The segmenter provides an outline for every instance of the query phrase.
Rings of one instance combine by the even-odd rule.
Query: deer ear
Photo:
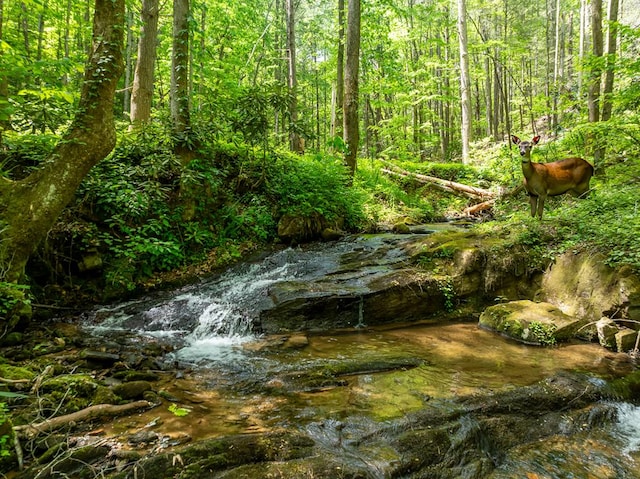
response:
[[[511,137],[511,141],[516,145],[520,143],[521,141],[517,136],[513,135]]]
[[[540,139],[540,135],[536,136],[532,139],[532,142],[534,145],[538,143]]]

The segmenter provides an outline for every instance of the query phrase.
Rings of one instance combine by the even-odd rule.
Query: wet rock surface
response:
[[[435,349],[433,338],[420,340],[404,354],[382,353],[371,344],[376,334],[349,344],[334,357],[305,358],[305,351],[321,348],[311,333],[349,327],[364,332],[376,325],[421,320],[473,319],[499,295],[512,299],[530,298],[541,283],[542,272],[527,270],[518,254],[508,260],[494,256],[486,239],[464,231],[447,231],[440,235],[406,234],[344,239],[328,254],[323,244],[303,250],[287,250],[266,259],[267,265],[243,265],[245,276],[265,287],[247,290],[247,282],[223,276],[164,295],[146,298],[92,312],[85,320],[97,329],[77,331],[74,324],[58,324],[4,344],[0,376],[10,380],[7,391],[23,395],[6,399],[18,427],[64,414],[72,415],[97,405],[146,404],[144,411],[126,412],[121,419],[93,415],[64,423],[60,428],[22,438],[25,467],[16,477],[192,478],[459,478],[548,477],[560,479],[568,476],[551,460],[563,451],[563,460],[574,462],[581,443],[588,439],[590,451],[601,469],[575,464],[578,475],[600,479],[640,477],[637,464],[609,432],[620,410],[610,399],[639,400],[637,380],[611,390],[603,380],[588,375],[559,373],[529,386],[499,389],[480,385],[473,394],[461,393],[452,382],[447,398],[429,395],[431,359],[414,352]],[[206,380],[199,364],[179,355],[182,346],[205,347],[207,335],[237,334],[215,319],[221,302],[248,322],[240,324],[242,334],[268,332],[277,334],[248,343],[242,351],[209,366]],[[529,353],[503,345],[500,354],[481,359],[475,343],[461,352],[445,336],[446,350],[469,356],[469,362],[504,375],[506,356]],[[413,404],[394,403],[394,414],[363,415],[364,407],[383,408],[379,390],[367,389],[377,374],[422,371],[424,376],[389,376],[386,393]],[[346,390],[344,409],[315,411],[305,405],[314,395]],[[177,431],[171,423],[180,417],[199,432]],[[629,356],[623,362],[616,354],[609,362],[624,363],[624,375],[636,368]],[[287,365],[273,365],[273,353],[289,358]],[[284,410],[288,400],[299,403],[289,417]],[[15,462],[2,462],[2,472],[18,468]],[[632,310],[636,293],[624,290]],[[232,405],[232,411],[216,409],[222,400]],[[239,395],[230,399],[224,396],[232,389]],[[264,421],[267,411],[275,420]],[[408,341],[409,334],[394,341]],[[197,389],[204,382],[209,391]]]

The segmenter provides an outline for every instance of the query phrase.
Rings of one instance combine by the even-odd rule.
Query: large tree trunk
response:
[[[138,44],[138,54],[134,76],[130,110],[131,110],[130,117],[133,124],[138,123],[145,123],[150,120],[153,94],[154,80],[154,67],[157,53],[157,35],[159,11],[158,4],[160,0],[143,0],[141,15],[141,35]]]
[[[348,0],[347,26],[346,45],[346,59],[344,77],[345,84],[344,93],[343,119],[345,142],[347,146],[347,152],[345,156],[345,161],[350,171],[351,177],[354,177],[357,166],[357,158],[359,139],[359,129],[358,106],[359,83],[358,79],[359,69],[360,27],[360,0]]]
[[[116,85],[123,71],[122,48],[123,44],[124,0],[96,0],[93,29],[93,45],[86,68],[78,111],[70,128],[58,144],[42,168],[20,181],[11,181],[6,178],[0,178],[0,282],[17,283],[22,281],[27,260],[54,223],[61,212],[72,199],[78,186],[91,168],[105,157],[114,147],[116,138],[114,125],[113,106]]]

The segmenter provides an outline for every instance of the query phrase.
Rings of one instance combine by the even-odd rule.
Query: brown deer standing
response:
[[[531,162],[531,148],[539,142],[540,136],[533,137],[532,141],[521,141],[517,136],[512,135],[511,139],[513,143],[519,146],[519,151],[522,158],[522,169],[524,177],[524,185],[530,198],[531,212],[532,217],[538,216],[542,220],[544,204],[547,196],[555,196],[570,193],[575,196],[581,196],[589,191],[589,183],[594,171],[593,166],[583,159],[575,157],[545,164]]]

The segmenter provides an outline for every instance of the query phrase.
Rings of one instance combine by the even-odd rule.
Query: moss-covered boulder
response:
[[[501,333],[511,338],[528,344],[549,345],[572,338],[584,323],[580,320],[567,315],[554,305],[547,303],[538,303],[527,300],[521,300],[495,305],[488,308],[481,314],[479,323],[481,327]]]

